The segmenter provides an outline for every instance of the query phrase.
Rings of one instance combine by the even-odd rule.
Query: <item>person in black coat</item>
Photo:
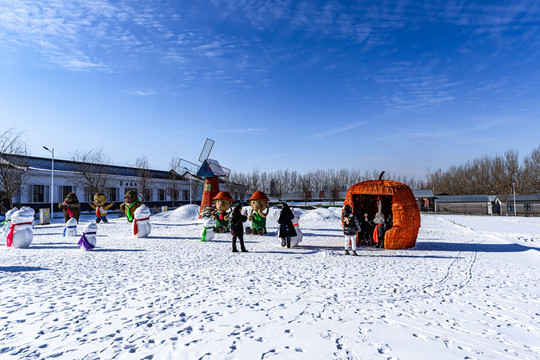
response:
[[[238,252],[236,244],[237,237],[240,242],[241,252],[248,252],[244,245],[244,241],[243,237],[244,231],[243,222],[247,221],[247,212],[241,213],[242,207],[239,203],[234,209],[231,216],[230,225],[231,232],[232,238],[232,252]]]
[[[281,239],[281,246],[284,247],[290,248],[291,244],[291,238],[297,235],[296,230],[294,228],[292,221],[294,219],[294,215],[288,204],[284,203],[279,217],[278,222],[280,224],[279,231],[279,236]]]
[[[361,232],[361,226],[355,214],[353,214],[352,210],[350,205],[345,205],[342,214],[343,225],[344,229],[345,241],[345,255],[349,255],[349,242],[352,246],[352,255],[355,256],[357,255],[356,250],[356,236],[357,232]]]
[[[373,243],[373,234],[374,228],[371,224],[373,223],[368,219],[368,214],[366,213],[365,212],[363,221],[361,223],[362,232],[363,242],[368,245],[372,245]]]

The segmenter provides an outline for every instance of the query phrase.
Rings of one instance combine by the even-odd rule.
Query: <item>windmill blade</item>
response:
[[[214,140],[207,138],[200,155],[198,160],[200,161],[198,162],[203,162],[207,160],[209,156],[214,144]]]
[[[231,170],[225,167],[221,166],[217,160],[212,159],[208,159],[207,162],[208,166],[212,172],[215,176],[228,177],[230,174]]]
[[[200,166],[184,159],[179,159],[178,166],[183,169],[194,175],[195,173],[196,175],[199,170]]]

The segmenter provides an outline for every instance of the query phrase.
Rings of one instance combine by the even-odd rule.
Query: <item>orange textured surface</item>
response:
[[[404,249],[414,247],[416,242],[420,225],[420,212],[415,198],[411,189],[406,185],[395,181],[387,180],[373,180],[359,183],[351,187],[347,192],[344,204],[354,207],[353,195],[388,195],[392,196],[392,203],[393,227],[386,232],[385,237],[385,249]]]

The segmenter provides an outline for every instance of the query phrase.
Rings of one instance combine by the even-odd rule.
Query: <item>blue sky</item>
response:
[[[152,168],[166,169],[173,154],[195,162],[207,136],[216,141],[211,157],[236,171],[310,170],[352,168],[385,170],[393,174],[423,178],[428,171],[463,163],[481,155],[501,154],[512,148],[524,156],[540,144],[540,3],[536,1],[261,1],[147,1],[61,0],[22,1],[0,0],[0,128],[14,127],[26,131],[32,155],[49,157],[42,145],[54,147],[58,158],[69,159],[72,152],[102,147],[116,165],[134,164],[137,157],[146,154]]]

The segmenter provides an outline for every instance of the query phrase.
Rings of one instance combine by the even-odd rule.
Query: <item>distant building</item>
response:
[[[493,205],[488,196],[484,195],[436,195],[434,201],[435,212],[442,212],[462,214],[482,214],[487,215],[493,213],[492,208]]]
[[[515,195],[515,212],[514,211],[514,195],[497,195],[495,199],[495,209],[497,214],[504,215],[514,215],[514,212],[518,215],[526,215],[536,216],[540,215],[540,194],[532,195]]]
[[[433,192],[433,190],[427,190],[422,189],[418,190],[413,190],[414,198],[415,196],[420,211],[425,212],[433,212],[435,209],[435,196]]]

